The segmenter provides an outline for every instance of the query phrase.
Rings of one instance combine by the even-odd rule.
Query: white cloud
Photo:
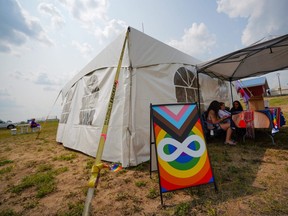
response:
[[[52,75],[46,72],[41,72],[31,76],[29,81],[37,85],[39,85],[43,86],[43,90],[48,91],[59,91],[67,81],[71,79],[71,74],[66,74]]]
[[[0,1],[0,51],[5,52],[12,52],[13,47],[22,45],[27,43],[28,39],[36,40],[44,44],[49,46],[53,45],[53,43],[44,30],[41,25],[38,19],[29,15],[28,12],[24,11],[18,1],[14,0],[8,0],[4,1]]]
[[[107,20],[107,9],[109,5],[107,0],[84,0],[80,1],[76,0],[59,0],[59,2],[63,4],[69,10],[73,17],[81,22],[87,27],[95,26],[94,25],[96,20],[97,21],[103,21]]]
[[[99,27],[94,31],[95,36],[100,39],[100,43],[105,39],[110,39],[118,35],[124,31],[124,29],[128,27],[128,26],[124,21],[112,19],[113,20],[108,21],[104,27],[103,28]]]
[[[61,13],[54,5],[46,3],[40,3],[38,6],[38,10],[42,13],[49,15],[51,18],[51,20],[53,27],[60,28],[64,26],[65,24],[65,20],[62,14]]]
[[[82,27],[87,29],[93,33],[99,40],[99,43],[101,43],[105,40],[110,39],[114,37],[123,31],[127,26],[127,25],[124,21],[115,19],[111,19],[107,16],[107,12],[109,5],[109,0],[85,0],[81,1],[73,0],[59,0],[60,3],[62,3],[75,19],[79,21],[82,25]]]
[[[218,6],[217,8],[217,12],[222,13],[220,12],[226,13],[229,17],[234,18],[239,17],[243,17],[247,18],[251,16],[251,14],[258,14],[262,7],[264,1],[260,0],[244,0],[240,1],[226,0],[218,0],[217,2]]]
[[[218,0],[217,2],[218,6],[217,11],[220,13],[226,13],[229,17],[234,18],[241,17],[247,18],[248,23],[242,33],[242,41],[243,45],[247,46],[257,41],[262,38],[267,37],[271,35],[278,35],[287,34],[288,30],[288,23],[286,18],[287,16],[286,12],[288,7],[288,0],[279,0],[275,1],[267,0],[244,0],[240,1],[226,0]]]
[[[59,85],[58,81],[59,82],[60,81],[53,79],[51,79],[47,73],[41,73],[37,75],[33,81],[35,84],[46,85]]]
[[[196,24],[198,23],[193,23],[191,27],[189,29],[185,29],[184,31],[184,35],[182,36],[181,40],[171,40],[168,44],[173,47],[193,56],[197,56],[197,57],[205,54],[210,53],[212,48],[216,43],[215,35],[211,34],[208,30],[204,23]]]
[[[92,52],[93,54],[93,48],[90,44],[86,43],[82,43],[82,44],[76,41],[72,41],[72,45],[77,48],[80,52],[80,53],[86,57],[92,58],[91,57]]]
[[[70,78],[71,75],[69,75],[59,74],[58,76],[52,75],[48,73],[44,72],[36,73],[27,72],[25,73],[20,71],[16,71],[12,73],[9,76],[17,80],[23,80],[26,82],[34,83],[35,84],[44,86],[44,88],[50,87],[53,88],[52,86],[62,87]],[[1,89],[0,91],[0,96],[1,94]],[[45,69],[40,69],[43,70]]]

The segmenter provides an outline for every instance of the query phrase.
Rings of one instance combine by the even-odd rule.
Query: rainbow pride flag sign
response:
[[[202,126],[201,120],[198,113],[197,103],[191,103],[188,104],[151,105],[151,116],[152,120],[155,143],[159,180],[161,196],[161,202],[162,200],[162,193],[210,183],[214,183],[215,187],[215,190],[217,190],[209,158]]]

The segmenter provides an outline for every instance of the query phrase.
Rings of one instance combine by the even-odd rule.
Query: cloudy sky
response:
[[[111,41],[128,26],[138,29],[153,37],[201,60],[206,61],[245,47],[265,37],[279,36],[288,33],[288,18],[286,13],[288,6],[288,0],[219,0],[215,1],[191,0],[86,0],[0,0],[0,119],[5,120],[19,121],[26,120],[33,117],[40,118],[50,115],[60,115],[61,103],[60,97],[54,106],[54,103],[61,88]],[[268,82],[271,88],[278,88],[278,78],[275,72],[269,75]],[[288,88],[288,73],[280,72],[280,79],[282,88]]]

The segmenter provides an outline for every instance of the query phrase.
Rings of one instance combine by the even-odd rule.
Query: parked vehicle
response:
[[[15,128],[17,125],[18,124],[11,122],[13,121],[8,121],[6,122],[0,119],[0,128],[4,128],[11,129]]]

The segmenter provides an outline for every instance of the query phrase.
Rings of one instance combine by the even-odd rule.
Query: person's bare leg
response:
[[[231,142],[231,140],[232,132],[233,132],[231,128],[229,127],[226,132],[226,138],[225,142],[228,143],[226,142]]]
[[[223,123],[225,124],[220,124],[220,126],[223,130],[227,131],[228,128],[230,128],[230,123]]]
[[[226,133],[225,143],[232,145],[233,145],[237,144],[231,140],[232,135],[233,131],[230,126],[230,123],[226,123],[224,124],[220,124],[220,127],[227,132]]]

